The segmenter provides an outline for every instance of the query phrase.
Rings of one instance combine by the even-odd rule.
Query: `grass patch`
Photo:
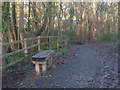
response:
[[[118,34],[113,32],[108,33],[104,34],[99,37],[94,41],[92,42],[97,42],[108,41],[112,41],[117,42],[118,40]]]
[[[5,58],[6,60],[6,64],[8,64],[17,60],[23,57],[24,57],[24,53],[19,53],[12,55]]]
[[[20,67],[21,70],[25,70],[31,68],[32,66],[30,63],[29,65],[23,66]]]
[[[56,53],[55,54],[56,57],[61,56],[66,53],[68,52],[64,50],[60,50]]]
[[[109,41],[107,42],[113,42],[111,44],[106,46],[106,47],[115,48],[113,49],[118,48],[120,48],[120,40],[118,40],[118,33],[113,32],[109,32],[109,33],[104,34],[97,38],[95,38],[97,39],[90,42],[94,43],[99,42]]]

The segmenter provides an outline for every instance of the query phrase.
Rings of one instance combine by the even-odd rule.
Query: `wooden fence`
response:
[[[37,36],[39,37],[28,38],[26,39],[13,42],[5,43],[0,43],[0,46],[2,46],[2,49],[6,46],[11,46],[9,45],[23,43],[24,48],[16,50],[17,51],[13,51],[9,53],[4,52],[4,50],[1,50],[2,52],[1,51],[0,56],[2,60],[1,59],[2,63],[2,66],[0,67],[0,71],[5,69],[11,66],[16,64],[21,61],[26,57],[30,56],[36,53],[37,52],[34,52],[30,54],[28,54],[30,49],[35,48],[37,48],[36,51],[39,51],[43,48],[40,46],[47,46],[47,49],[52,49],[53,47],[59,49],[60,45],[63,45],[60,47],[63,47],[67,45],[68,41],[66,37],[64,36],[46,36],[48,37],[44,36]],[[25,55],[17,60],[14,60],[13,62],[6,64],[6,59],[4,58],[10,57],[8,56],[14,55],[18,53],[19,53],[21,52]],[[49,40],[47,42],[43,42],[43,39],[46,38]],[[33,45],[28,44],[30,43],[29,42],[35,42],[31,44]],[[54,44],[56,45],[52,46],[53,42]]]

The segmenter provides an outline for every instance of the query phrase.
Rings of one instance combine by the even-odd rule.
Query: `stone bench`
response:
[[[39,75],[41,71],[40,68],[39,64],[40,65],[41,63],[42,67],[42,72],[45,73],[47,68],[47,60],[48,62],[49,67],[52,66],[52,57],[54,53],[54,50],[41,50],[41,51],[33,56],[32,57],[32,61],[35,65],[35,69],[38,76]]]

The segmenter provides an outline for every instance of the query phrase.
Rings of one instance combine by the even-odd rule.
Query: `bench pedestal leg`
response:
[[[52,65],[52,56],[49,61],[49,67],[53,66]]]
[[[39,73],[40,75],[40,69],[39,64],[35,64],[35,68],[38,76]]]
[[[42,64],[42,71],[45,72],[46,70],[46,64]]]
[[[46,62],[42,64],[42,69],[43,77],[46,73],[46,71],[47,67]]]

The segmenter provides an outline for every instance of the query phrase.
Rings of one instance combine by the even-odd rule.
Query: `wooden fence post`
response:
[[[67,46],[69,41],[68,37],[64,37],[67,39],[65,39],[66,41],[66,45],[64,46]]]
[[[27,39],[25,37],[24,42],[24,48],[27,48]],[[25,56],[27,56],[28,52],[28,49],[25,49],[24,54],[25,52]]]
[[[60,48],[62,43],[61,36],[59,38],[59,48]]]
[[[2,72],[3,73],[7,70],[3,68],[6,64],[5,58],[3,56],[5,47],[4,49],[3,43],[2,42],[0,45],[0,63],[2,64],[0,64],[2,67],[1,66]],[[3,71],[3,69],[4,69],[4,70]]]
[[[3,4],[0,0],[0,69],[1,67],[0,74],[0,89],[2,89],[2,79],[3,71],[2,67],[5,66],[6,62],[5,63],[5,59],[3,59],[3,50],[4,52],[3,43],[3,39],[2,30],[3,32],[2,25],[2,6]],[[5,68],[4,71],[5,73]]]
[[[3,71],[3,68],[6,64],[5,59],[3,57],[3,53],[4,49],[3,51],[4,47],[3,49],[3,43],[1,43],[0,46],[0,89],[3,90],[1,89],[2,87],[2,77],[4,72],[5,74],[6,70],[5,68]]]
[[[59,37],[57,35],[57,49],[59,49]]]
[[[64,46],[66,47],[68,44],[68,38],[67,37],[63,37],[64,41]]]
[[[49,43],[48,42],[49,46],[49,49],[51,49],[51,44],[50,46],[51,42],[51,37],[49,35],[49,41],[48,39]]]
[[[64,43],[66,48],[67,41],[67,38],[65,37],[63,38],[65,38]]]
[[[38,42],[39,46],[38,44],[38,50],[40,51],[41,50],[40,43],[40,35],[38,38]]]
[[[0,30],[0,66],[2,66],[2,2],[0,0],[0,27],[1,25]]]

